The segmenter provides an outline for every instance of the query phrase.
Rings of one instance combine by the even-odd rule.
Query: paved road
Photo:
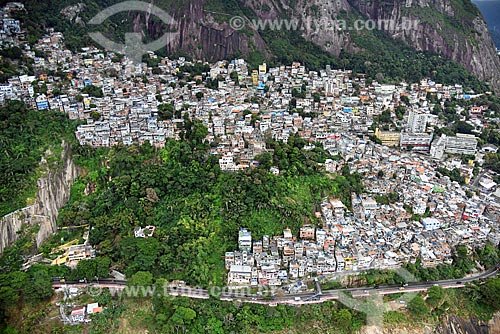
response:
[[[477,275],[458,279],[452,279],[428,282],[420,282],[410,283],[404,287],[397,285],[373,287],[350,288],[327,290],[322,290],[320,293],[316,292],[302,292],[282,294],[282,293],[267,297],[246,294],[241,292],[215,288],[210,291],[206,289],[189,287],[190,286],[170,286],[166,291],[167,294],[174,296],[183,296],[193,298],[207,299],[211,296],[217,297],[221,300],[275,305],[276,304],[288,304],[297,305],[313,303],[319,303],[331,300],[339,299],[340,293],[348,292],[354,297],[365,297],[371,295],[386,295],[405,292],[417,292],[424,291],[433,286],[439,286],[446,289],[451,288],[462,288],[468,282],[484,279],[496,276],[500,267],[500,264],[495,267]],[[99,279],[99,282],[90,283],[80,282],[62,282],[57,278],[53,278],[53,288],[60,288],[64,286],[69,286],[81,288],[91,287],[92,289],[107,288],[116,290],[123,290],[126,286],[126,280],[104,279]]]
[[[475,177],[472,183],[470,183],[470,188],[472,188],[474,190],[479,189],[478,186],[480,179],[489,171],[485,169],[482,169],[479,174]]]

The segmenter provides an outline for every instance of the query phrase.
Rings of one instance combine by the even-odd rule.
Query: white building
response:
[[[219,165],[222,171],[233,171],[237,170],[237,167],[233,159],[233,154],[230,152],[229,151],[226,155],[222,156],[219,160]]]
[[[417,201],[413,204],[412,209],[413,213],[416,214],[420,215],[425,214],[427,207],[425,202],[421,200],[419,201]]]
[[[470,155],[476,153],[477,143],[477,139],[474,135],[457,133],[456,137],[451,136],[447,136],[446,146],[445,150],[447,153],[458,154],[465,154]]]
[[[432,218],[428,217],[423,219],[423,223],[425,230],[429,230],[427,231],[438,229],[441,227],[441,224],[439,220],[435,218]]]
[[[443,133],[440,138],[436,139],[431,145],[430,154],[433,158],[442,159],[444,152],[452,154],[459,154],[472,155],[476,153],[477,143],[477,139],[474,135],[464,134],[457,133],[456,136],[447,136]]]
[[[434,140],[431,145],[430,151],[430,155],[434,158],[438,159],[442,159],[445,151],[446,145],[446,135],[442,134],[439,138]]]
[[[376,210],[377,208],[377,203],[374,199],[368,198],[362,200],[362,205],[365,211],[369,211]]]
[[[228,274],[228,284],[231,285],[249,285],[251,284],[252,276],[252,268],[251,266],[241,265],[233,265],[235,264],[231,265],[230,270]]]
[[[242,251],[246,251],[250,252],[251,251],[252,241],[251,232],[245,229],[241,229],[239,232],[238,241],[239,250]]]
[[[427,118],[427,114],[418,113],[414,111],[410,111],[408,121],[408,128],[409,132],[414,133],[421,133],[425,132],[426,128]]]
[[[432,138],[432,134],[422,133],[410,133],[402,132],[400,138],[400,145],[403,149],[403,147],[413,147],[413,150],[428,150],[431,144]]]

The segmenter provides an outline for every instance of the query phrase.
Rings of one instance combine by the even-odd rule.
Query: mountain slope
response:
[[[496,91],[500,91],[500,61],[485,23],[477,7],[468,0],[463,1],[453,0],[409,0],[405,1],[397,0],[377,0],[369,1],[361,0],[317,1],[297,0],[295,6],[286,6],[289,1],[281,0],[254,0],[245,3],[260,17],[287,17],[298,18],[301,22],[305,22],[312,17],[315,21],[324,22],[337,18],[343,18],[352,23],[361,17],[377,22],[393,20],[393,25],[380,25],[381,30],[393,39],[402,41],[410,47],[420,51],[435,53],[461,64],[480,79],[489,83]],[[324,50],[337,56],[344,50],[351,52],[358,52],[364,48],[359,41],[360,36],[376,35],[374,31],[333,31],[326,29],[319,29],[315,26],[310,27],[306,25],[303,34],[304,38],[318,45]],[[406,22],[416,22],[408,29],[397,29]],[[265,13],[258,9],[265,6],[274,9]],[[378,50],[368,50],[374,52]]]
[[[460,66],[444,61],[446,59],[457,62],[481,80],[489,83],[491,88],[500,94],[500,62],[485,23],[476,6],[468,0],[371,0],[338,0],[334,1],[308,0],[191,0],[187,1],[169,0],[153,0],[155,5],[167,11],[177,21],[171,29],[180,33],[167,47],[167,54],[184,55],[212,61],[235,56],[244,56],[253,65],[266,59],[271,63],[287,63],[297,59],[312,68],[323,66],[328,63],[366,73],[373,79],[379,73],[393,80],[418,80],[423,77],[448,80],[458,80],[467,84],[470,79]],[[69,44],[75,48],[89,41],[84,32],[92,29],[123,36],[123,32],[133,30],[155,39],[165,31],[165,25],[147,13],[124,13],[116,15],[120,20],[102,27],[84,26],[87,21],[101,9],[120,1],[112,0],[88,0],[75,16],[64,17],[60,14],[61,10],[78,1],[56,0],[41,3],[33,0],[27,0],[28,18],[35,27],[54,26],[65,33]],[[345,20],[351,28],[357,20],[393,20],[396,25],[413,20],[418,22],[412,29],[399,30],[383,25],[381,30],[334,30],[306,22],[330,22],[340,19]],[[257,19],[294,19],[305,24],[296,29],[287,30],[255,29],[250,21]],[[231,17],[236,15],[245,18],[246,26],[240,31],[232,29],[229,24]],[[480,89],[475,83],[468,88]]]
[[[350,0],[351,5],[371,19],[391,19],[400,22],[405,17],[410,20],[416,20],[420,22],[416,29],[405,30],[401,32],[386,30],[391,37],[405,41],[410,46],[418,50],[427,51],[440,54],[463,65],[480,79],[489,82],[497,92],[500,88],[500,61],[485,23],[477,7],[469,1],[447,0],[433,0],[383,1],[377,0],[370,2],[359,0]]]
[[[480,9],[488,26],[490,34],[494,41],[497,48],[500,48],[500,1],[478,0],[473,0],[474,4]]]

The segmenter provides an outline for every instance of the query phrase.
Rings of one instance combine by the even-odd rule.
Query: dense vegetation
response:
[[[0,56],[2,57],[0,60],[0,82],[5,82],[11,77],[15,75],[25,74],[32,75],[34,74],[32,64],[33,66],[33,60],[23,55],[22,51],[19,47],[15,46],[13,47],[5,47],[0,50]]]
[[[299,61],[311,69],[319,69],[328,64],[335,68],[341,68],[353,70],[353,74],[366,74],[369,80],[376,80],[380,82],[399,82],[404,79],[410,82],[417,82],[426,77],[444,84],[462,83],[466,89],[471,89],[475,91],[485,91],[486,87],[462,66],[434,54],[417,52],[401,42],[392,40],[381,32],[351,34],[355,44],[363,51],[356,53],[342,51],[339,57],[333,57],[323,51],[317,46],[303,38],[299,32],[263,31],[262,34],[275,56],[270,62],[271,66],[275,64],[288,64],[294,61]]]
[[[101,294],[93,297],[81,296],[75,303],[80,304],[96,301],[105,307],[104,313],[94,316],[88,331],[95,334],[106,333],[111,329],[117,333],[140,332],[146,330],[152,333],[172,333],[179,332],[202,333],[226,333],[230,332],[253,333],[260,333],[286,330],[291,333],[321,333],[328,329],[336,333],[354,333],[365,323],[365,315],[347,308],[336,302],[330,302],[298,308],[281,306],[275,308],[257,305],[218,301],[214,299],[202,300],[168,297],[155,293],[152,297],[131,297],[124,294],[112,295],[105,289]],[[58,310],[50,306],[43,306],[43,300],[53,294],[48,281],[49,277],[66,275],[64,267],[33,266],[27,273],[17,271],[0,275],[2,305],[0,309],[9,320],[10,332],[14,327],[35,333],[44,333],[50,330],[54,333],[80,333],[82,326],[65,327],[59,322],[46,320],[50,315],[57,314]],[[472,284],[463,289],[453,289],[445,290],[436,286],[431,287],[428,291],[411,299],[408,303],[407,311],[390,311],[384,314],[384,321],[387,325],[410,324],[417,322],[435,323],[441,321],[448,313],[466,318],[471,315],[487,321],[499,307],[498,300],[500,296],[500,279],[492,279],[483,284]],[[165,279],[153,277],[151,273],[141,271],[131,276],[128,282],[134,286],[154,286],[157,291],[164,291]],[[391,276],[395,283],[400,283],[399,278],[391,272],[365,273],[360,279],[374,277],[373,283],[385,284]],[[491,263],[498,260],[498,251],[488,245],[479,256],[482,264]],[[106,267],[107,258],[102,258],[90,261],[81,261],[81,268],[87,267],[87,271]],[[26,312],[30,310],[41,310],[29,314],[28,320],[22,320],[19,312]],[[402,298],[401,293],[384,297],[386,301]],[[465,260],[467,254],[461,254],[457,256],[471,264],[471,260]]]
[[[105,314],[96,318],[91,327],[91,333],[99,334],[107,332],[111,328],[119,333],[133,330],[137,331],[146,330],[153,333],[187,332],[196,333],[263,333],[281,331],[289,333],[352,333],[357,331],[365,322],[365,315],[349,309],[336,302],[330,302],[297,308],[279,306],[275,308],[257,305],[221,302],[212,299],[195,301],[183,298],[174,298],[157,296],[151,299],[123,298],[118,302],[106,293],[98,297],[99,303],[104,303],[108,308]],[[446,290],[433,286],[424,294],[418,295],[409,301],[407,311],[389,311],[384,314],[384,323],[388,326],[401,324],[415,326],[417,322],[436,323],[443,319],[447,314],[456,315],[466,318],[471,315],[487,320],[499,308],[498,301],[500,297],[500,279],[493,279],[482,285],[471,285],[464,289],[452,289]],[[401,294],[385,296],[386,301],[399,299]],[[130,319],[127,323],[128,327],[124,327],[122,322],[117,322],[120,318]],[[156,284],[160,289],[163,282],[159,280]]]
[[[461,175],[460,170],[456,168],[452,170],[451,171],[445,168],[439,167],[437,170],[441,175],[450,177],[451,182],[452,181],[455,181],[462,185],[466,184],[465,183],[465,177]]]
[[[202,141],[208,130],[199,122],[186,119],[181,142],[169,141],[164,149],[155,149],[149,145],[95,149],[74,145],[75,158],[84,170],[83,176],[75,182],[68,205],[60,212],[59,226],[91,225],[90,242],[97,247],[98,258],[80,262],[74,271],[62,266],[33,266],[26,272],[20,271],[23,256],[35,250],[30,236],[37,228],[22,230],[20,240],[0,256],[0,331],[45,333],[50,306],[46,302],[53,294],[50,284],[50,277],[63,276],[70,280],[108,276],[109,268],[125,272],[131,285],[157,285],[161,290],[166,280],[181,279],[192,285],[225,285],[223,253],[236,248],[237,231],[241,227],[250,228],[254,238],[282,233],[283,228],[290,227],[295,235],[303,223],[320,223],[314,215],[323,196],[338,196],[349,207],[351,192],[362,192],[361,177],[344,168],[339,176],[323,175],[321,165],[329,156],[318,144],[310,151],[301,150],[308,143],[294,135],[286,144],[267,139],[267,145],[273,152],[257,156],[259,167],[235,173],[224,173],[219,168],[216,157],[207,153],[208,145]],[[289,330],[298,333],[324,332],[333,328],[339,333],[355,332],[364,322],[364,316],[333,302],[298,308],[280,306],[273,308],[255,305],[157,296],[139,299],[113,298],[106,292],[95,299],[105,307],[104,314],[96,316],[89,328],[62,328],[60,324],[49,329],[54,333],[106,333],[112,330],[142,329],[157,333],[186,332],[194,333],[263,332]],[[299,61],[311,69],[321,68],[328,64],[367,74],[369,79],[384,82],[406,80],[415,82],[425,76],[444,83],[462,82],[468,90],[483,91],[487,88],[460,66],[435,55],[418,53],[378,32],[360,33],[353,37],[355,45],[363,50],[357,54],[341,53],[340,57],[332,57],[301,37],[298,32],[266,31],[262,34],[273,55],[268,62],[271,66]],[[0,215],[25,206],[27,197],[34,197],[38,166],[42,156],[51,156],[50,161],[57,160],[61,138],[73,141],[74,124],[58,112],[28,110],[21,102],[9,101],[6,107],[0,108],[0,166]],[[411,313],[389,312],[384,319],[388,323],[426,320],[455,310],[452,305],[464,305],[467,310],[486,318],[497,309],[500,296],[500,279],[493,279],[482,285],[471,285],[463,292],[430,288],[426,299],[418,296],[407,305]],[[17,13],[28,29],[30,42],[34,43],[46,26],[53,26],[64,33],[67,46],[74,50],[89,44],[88,27],[69,22],[58,13],[69,1],[39,2],[25,1],[29,13]],[[499,262],[498,250],[490,244],[470,255],[464,247],[456,248],[452,264],[425,269],[419,261],[405,267],[421,281],[461,277],[470,272],[476,259],[487,268]],[[450,123],[450,132],[473,133],[473,128],[459,119],[453,103],[448,102],[435,110]],[[24,63],[18,48],[3,49],[0,82],[18,72],[17,65]],[[369,271],[358,277],[365,284],[400,284],[403,280],[393,273]],[[63,241],[81,237],[81,229],[71,228],[52,237],[40,251],[52,258],[51,249]],[[213,10],[224,12],[237,11],[251,18],[252,14],[238,1],[212,2]],[[82,14],[84,22],[100,9],[117,1],[85,1],[86,8]],[[154,224],[157,229],[151,238],[133,238],[134,227]],[[488,129],[480,135],[484,143],[499,144],[498,132]],[[178,76],[199,74],[207,71],[207,66],[183,67]],[[166,103],[159,107],[160,118],[167,120],[175,116],[172,105]],[[125,27],[106,21],[107,31],[122,37]],[[500,155],[486,156],[486,166],[498,170]],[[265,58],[252,50],[247,57],[253,67]],[[103,90],[89,85],[81,92],[100,97]],[[395,202],[394,194],[376,197],[379,203]],[[459,182],[464,181],[456,171],[439,170]],[[491,98],[487,102],[496,114],[500,108],[499,101]],[[386,112],[377,120],[381,123],[391,123],[391,114]],[[279,177],[269,172],[271,165],[280,168]],[[127,14],[120,14],[116,19],[128,19]],[[303,92],[295,91],[294,96],[300,97]],[[10,328],[1,324],[8,319]],[[167,4],[183,5],[174,0]]]
[[[60,144],[62,139],[71,140],[74,136],[74,125],[63,113],[48,111],[39,111],[28,109],[21,101],[8,101],[6,106],[0,108],[0,149],[1,153],[0,158],[0,201],[0,216],[26,206],[26,198],[33,198],[36,192],[36,181],[39,175],[36,171],[45,152],[50,148],[53,158],[58,160],[61,150]],[[44,158],[49,158],[46,154]]]
[[[168,141],[164,149],[156,150],[149,145],[112,148],[104,153],[109,167],[99,166],[75,184],[70,202],[61,212],[61,225],[79,225],[88,221],[92,226],[90,242],[98,247],[99,255],[109,257],[116,268],[125,272],[129,277],[137,271],[148,271],[159,277],[170,279],[182,279],[192,284],[204,285],[224,283],[223,253],[236,248],[237,231],[241,227],[249,227],[256,239],[265,234],[273,235],[282,233],[283,228],[290,227],[296,233],[304,222],[317,223],[314,213],[323,196],[338,196],[349,204],[351,191],[361,191],[360,177],[345,170],[343,174],[332,179],[318,171],[318,162],[323,162],[329,155],[320,147],[306,152],[299,150],[306,142],[295,136],[286,144],[274,142],[268,144],[274,148],[274,155],[267,154],[257,157],[261,162],[258,168],[235,173],[220,172],[217,157],[207,154],[201,141],[207,130],[196,121],[184,129],[184,142]],[[153,225],[157,227],[153,237],[144,239],[132,237],[135,226]],[[83,186],[88,181],[98,190],[90,196],[82,196]],[[96,160],[93,149],[81,148],[81,155],[89,154],[87,163]],[[268,167],[275,164],[281,169],[281,176],[276,176],[268,171]]]
[[[264,333],[285,330],[295,333],[318,333],[325,330],[335,328],[335,333],[352,333],[359,329],[364,322],[364,315],[348,309],[337,303],[331,302],[299,308],[282,306],[270,307],[259,305],[230,303],[213,300],[192,300],[186,298],[154,297],[151,302],[142,300],[140,307],[132,306],[127,309],[121,308],[122,316],[132,315],[136,329],[146,329],[153,333],[174,333],[178,332],[201,333]],[[117,323],[110,318],[100,316],[97,322],[92,324],[92,333],[98,334],[108,332],[109,328]],[[137,312],[137,310],[146,309],[152,306],[153,312]],[[161,281],[156,285],[161,288]],[[125,300],[125,305],[132,305]]]
[[[96,149],[74,146],[75,159],[84,169],[83,177],[74,184],[69,204],[60,212],[60,226],[70,226],[91,223],[90,243],[97,246],[99,258],[80,262],[75,270],[70,271],[65,267],[34,266],[26,273],[19,271],[22,255],[33,247],[28,237],[22,239],[0,257],[0,298],[3,302],[0,315],[9,320],[9,325],[40,332],[45,327],[38,327],[49,309],[41,306],[52,294],[49,279],[54,276],[63,276],[70,280],[106,276],[110,267],[125,272],[133,285],[156,284],[161,287],[165,280],[182,279],[193,285],[224,285],[223,253],[235,249],[238,228],[249,227],[256,239],[265,234],[280,234],[284,227],[291,227],[295,234],[304,222],[317,223],[314,212],[321,199],[328,195],[337,196],[349,205],[351,191],[362,192],[360,175],[350,173],[346,166],[336,177],[324,175],[319,164],[331,157],[318,144],[310,151],[301,150],[308,143],[294,135],[286,144],[268,139],[267,144],[273,151],[258,156],[259,167],[245,171],[229,174],[219,170],[217,157],[207,154],[208,145],[202,141],[207,131],[200,122],[186,119],[181,142],[169,141],[164,149],[156,149],[148,145]],[[241,305],[213,300],[201,301],[157,296],[139,300],[113,299],[106,293],[96,299],[107,307],[105,313],[95,317],[90,333],[102,333],[118,326],[118,319],[130,316],[136,321],[134,325],[157,333],[178,331],[223,333],[228,331],[259,332],[288,329],[303,332],[315,323],[321,327],[334,324],[339,333],[354,332],[364,323],[363,315],[334,303],[329,303],[300,308]],[[498,279],[483,285],[470,287],[469,296],[431,290],[429,299],[415,298],[408,306],[412,314],[386,313],[386,322],[425,320],[446,310],[452,299],[457,298],[486,318],[498,307],[494,302],[499,295]],[[471,256],[462,246],[456,249],[453,265],[424,268],[418,263],[406,267],[420,280],[431,280],[463,276],[473,268],[475,259],[488,268],[499,261],[496,247],[488,245]],[[361,276],[370,284],[400,283],[400,277],[382,272],[367,272]],[[132,237],[135,226],[153,225],[157,227],[154,236],[146,239]],[[17,107],[27,113],[51,115],[47,112],[29,111],[14,102],[7,106],[12,115],[19,113]],[[32,308],[45,311],[34,314],[30,322],[20,320],[18,314]],[[73,238],[72,232],[59,232],[48,245],[57,245],[57,240]],[[269,172],[270,166],[278,166],[281,175],[276,176]],[[18,115],[11,125],[24,124],[24,119]],[[80,327],[60,329],[63,333],[71,333]],[[94,192],[86,197],[83,192],[86,187]],[[42,251],[48,254],[51,247],[43,247]],[[144,311],[140,305],[150,305]],[[67,122],[62,115],[61,124]]]
[[[242,226],[249,227],[256,239],[265,234],[281,234],[284,227],[291,227],[295,234],[304,222],[317,223],[314,213],[323,196],[339,196],[348,204],[351,191],[361,192],[361,177],[344,168],[343,175],[332,178],[323,174],[318,165],[330,156],[319,145],[313,150],[303,151],[306,142],[297,136],[292,136],[287,144],[268,140],[268,145],[273,148],[273,154],[266,153],[258,156],[259,166],[251,170],[234,173],[221,172],[217,158],[208,154],[208,145],[202,141],[208,130],[199,122],[186,120],[182,134],[184,142],[168,141],[165,148],[158,150],[148,145],[97,149],[74,146],[74,158],[84,171],[84,176],[74,183],[69,204],[60,213],[59,223],[63,226],[72,226],[90,223],[92,227],[90,235],[91,244],[96,245],[99,257],[93,260],[81,261],[73,271],[63,266],[47,267],[35,266],[26,273],[20,271],[22,256],[33,250],[29,231],[0,257],[0,281],[3,287],[0,291],[0,299],[6,301],[0,310],[10,324],[18,318],[15,314],[25,307],[35,307],[51,296],[50,277],[63,276],[69,280],[107,276],[110,267],[125,272],[132,282],[141,283],[144,278],[160,282],[164,279],[182,279],[193,285],[224,285],[224,251],[236,249],[237,230]],[[152,329],[169,331],[189,328],[196,332],[202,332],[208,321],[214,327],[246,330],[259,323],[259,329],[265,331],[299,325],[293,308],[282,308],[266,322],[269,310],[260,306],[246,306],[241,309],[232,304],[215,301],[201,302],[167,298],[159,303],[154,300],[154,313],[155,321]],[[322,309],[327,321],[338,315],[346,331],[359,327],[362,320],[350,311],[336,308],[327,312],[327,304],[306,310],[299,318],[310,319],[314,309]],[[82,232],[70,230],[56,233],[41,250],[51,258],[50,250],[62,240],[70,240]],[[157,228],[152,238],[133,238],[134,226],[153,225]],[[218,313],[212,312],[214,307],[233,314],[240,320],[222,324]],[[123,308],[110,302],[106,315],[119,317]],[[93,326],[96,333],[110,325],[104,316],[96,320]],[[274,175],[268,171],[273,164],[281,169],[281,176]],[[86,197],[82,192],[87,186],[95,191]],[[15,116],[15,108],[8,106]],[[27,326],[17,323],[16,328]],[[19,118],[11,122],[22,123]],[[42,318],[47,314],[36,314]]]

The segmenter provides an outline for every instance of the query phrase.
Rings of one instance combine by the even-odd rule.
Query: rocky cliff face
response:
[[[496,91],[500,93],[500,62],[485,23],[477,8],[470,1],[436,0],[371,0],[339,0],[333,1],[311,0],[295,0],[292,7],[290,0],[254,0],[234,2],[236,8],[224,8],[224,15],[207,9],[207,4],[219,3],[219,0],[190,0],[176,7],[167,4],[168,0],[156,0],[157,5],[168,10],[177,22],[174,28],[179,34],[168,47],[168,51],[175,53],[179,51],[185,52],[198,59],[217,60],[236,54],[247,55],[254,50],[269,56],[265,41],[258,30],[248,28],[251,18],[271,19],[291,18],[303,23],[311,21],[325,23],[348,16],[376,20],[392,20],[394,24],[381,26],[381,30],[394,39],[400,40],[416,50],[437,53],[461,64],[480,79],[488,82]],[[298,29],[302,36],[333,55],[339,55],[341,51],[356,52],[363,50],[353,42],[352,31],[328,29],[317,24],[305,24]],[[150,33],[159,35],[160,26],[147,20],[148,15],[138,13],[133,22],[137,32],[144,23]],[[241,15],[242,8],[246,14],[247,29],[237,31],[228,26],[232,15]],[[397,29],[405,22],[419,22],[410,29]]]
[[[0,253],[6,247],[10,246],[18,239],[20,231],[25,224],[32,226],[40,226],[35,238],[36,244],[38,246],[57,230],[56,222],[59,210],[69,199],[71,185],[78,175],[78,169],[72,160],[70,147],[68,143],[63,143],[63,151],[58,166],[56,167],[47,168],[45,175],[38,180],[38,192],[34,204],[9,214],[0,219]]]
[[[353,8],[369,18],[375,20],[393,20],[397,24],[384,27],[385,32],[395,39],[399,39],[419,51],[428,51],[442,55],[461,64],[480,79],[489,83],[495,90],[500,91],[500,61],[485,22],[476,7],[467,0],[461,3],[450,0],[413,0],[399,1],[395,0],[389,1],[376,0],[372,1],[356,0],[348,0]],[[397,29],[398,25],[402,25],[403,21],[418,22],[413,29]]]
[[[487,323],[482,322],[475,319],[463,319],[457,316],[449,316],[438,329],[437,332],[441,334],[485,334],[492,333]]]
[[[376,326],[365,326],[360,332],[360,334],[500,334],[500,313],[498,313],[488,322],[483,322],[476,319],[466,319],[456,316],[449,316],[440,324],[436,326],[429,324],[425,325],[421,324],[414,326],[404,324],[391,326],[385,326],[383,329]]]
[[[267,53],[264,41],[258,33],[252,36],[231,28],[229,24],[230,15],[227,20],[215,20],[216,13],[204,9],[205,0],[192,0],[175,7],[163,5],[162,1],[158,1],[158,5],[163,8],[169,8],[168,13],[174,18],[175,22],[170,28],[179,33],[176,38],[169,42],[166,50],[170,53],[177,53],[180,51],[187,53],[197,59],[205,59],[210,61],[214,61],[227,58],[227,56],[237,54],[246,55],[253,50],[257,50],[266,56]],[[134,25],[134,31],[139,32],[145,26],[151,36],[158,35],[161,28],[156,24],[148,20],[150,13],[137,13],[133,19]]]
[[[442,55],[461,64],[480,79],[489,83],[494,90],[500,92],[500,59],[497,54],[486,24],[476,7],[468,1],[460,2],[455,2],[451,0],[378,0],[368,1],[362,0],[314,1],[297,0],[297,5],[293,8],[286,6],[287,1],[278,0],[282,3],[274,8],[283,8],[287,16],[297,18],[301,22],[305,22],[312,17],[315,22],[322,22],[318,25],[305,25],[303,32],[304,37],[318,45],[326,51],[335,55],[339,54],[342,49],[352,52],[359,51],[352,39],[353,31],[333,31],[322,26],[325,22],[345,17],[348,12],[353,18],[360,14],[365,18],[373,21],[378,28],[394,39],[400,40],[418,51],[426,51]],[[256,12],[267,0],[255,0],[248,3]],[[280,14],[276,10],[276,18]]]

